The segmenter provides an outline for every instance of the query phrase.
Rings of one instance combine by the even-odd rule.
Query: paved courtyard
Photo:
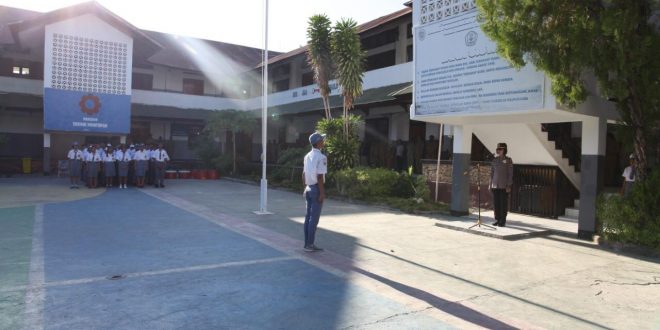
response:
[[[629,329],[660,329],[660,261],[617,254],[586,242],[555,235],[508,241],[437,227],[436,220],[457,220],[448,216],[413,216],[376,208],[329,200],[324,207],[316,243],[327,250],[320,253],[304,253],[301,240],[304,209],[302,194],[275,190],[269,191],[269,208],[274,214],[261,217],[252,213],[258,206],[258,187],[223,180],[215,181],[169,180],[166,189],[90,190],[69,190],[64,179],[48,178],[0,179],[0,329],[379,329],[506,328]]]

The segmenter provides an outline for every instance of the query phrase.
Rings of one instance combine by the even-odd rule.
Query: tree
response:
[[[585,100],[588,95],[583,78],[593,73],[598,82],[600,96],[614,102],[623,120],[632,131],[634,152],[638,159],[639,172],[638,179],[643,180],[647,173],[648,163],[648,140],[655,138],[652,132],[657,126],[660,103],[660,64],[658,57],[660,53],[660,29],[658,21],[653,14],[658,12],[658,0],[540,0],[530,1],[508,0],[477,0],[481,25],[486,34],[497,43],[499,53],[516,67],[522,67],[528,61],[546,73],[552,81],[552,93],[564,104],[573,107]]]
[[[331,56],[331,23],[329,19],[326,15],[315,15],[309,18],[307,31],[308,45],[308,62],[314,73],[314,79],[319,87],[320,94],[322,98],[325,112],[326,119],[332,119],[329,101],[329,96],[331,92],[329,81],[333,75],[333,66]]]
[[[317,131],[327,135],[325,149],[328,153],[328,164],[331,171],[335,172],[340,170],[354,167],[358,162],[358,150],[360,145],[359,136],[359,128],[363,122],[360,117],[353,115],[349,115],[341,119],[323,119],[317,123]],[[342,134],[348,121],[348,134]]]
[[[210,133],[215,137],[219,137],[226,132],[231,130],[232,136],[232,174],[236,173],[237,156],[236,155],[236,133],[241,132],[248,132],[253,129],[256,124],[255,118],[252,112],[242,111],[230,109],[231,110],[216,111],[211,114],[206,124],[205,130]]]
[[[357,23],[352,19],[343,19],[338,22],[335,25],[331,40],[331,47],[332,57],[336,66],[337,80],[342,89],[343,103],[344,135],[345,139],[349,139],[349,127],[348,112],[353,108],[355,99],[361,95],[363,91],[362,86],[364,71],[364,64],[366,56],[366,52],[362,50],[360,38],[357,27]]]

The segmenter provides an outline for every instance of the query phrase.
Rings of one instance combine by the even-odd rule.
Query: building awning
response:
[[[202,120],[206,120],[213,110],[197,109],[185,109],[167,106],[155,105],[137,104],[135,103],[131,105],[131,115],[135,117],[162,118],[160,119],[183,119]]]
[[[402,89],[401,89],[390,94],[390,96],[395,97],[402,96],[410,94],[412,94],[413,90],[413,88],[412,84],[410,84]]]
[[[322,112],[324,108],[322,99],[319,97],[318,98],[292,103],[269,107],[268,112],[271,115],[287,115],[304,113],[317,111]],[[397,100],[391,94],[411,84],[409,83],[402,83],[404,84],[399,84],[387,86],[365,90],[361,96],[357,98],[354,103],[356,106]],[[343,100],[341,95],[335,95],[330,97],[330,108],[341,108],[343,104]]]

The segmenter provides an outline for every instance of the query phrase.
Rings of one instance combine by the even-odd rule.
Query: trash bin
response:
[[[22,170],[24,174],[30,174],[31,172],[31,163],[32,159],[30,158],[22,158]]]

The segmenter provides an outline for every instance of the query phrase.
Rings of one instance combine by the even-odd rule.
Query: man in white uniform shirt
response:
[[[164,188],[164,177],[166,162],[170,160],[167,151],[164,150],[161,143],[156,150],[154,150],[152,157],[154,158],[155,164],[154,163],[155,171],[155,179],[154,188]]]
[[[306,200],[306,212],[304,226],[304,233],[305,239],[304,250],[310,252],[322,251],[323,250],[315,245],[315,235],[319,221],[322,208],[325,197],[324,180],[327,173],[327,158],[321,151],[324,146],[326,136],[319,133],[313,133],[308,139],[313,148],[304,158],[303,180],[306,187],[304,192],[304,196]]]
[[[69,165],[71,189],[79,189],[78,183],[81,173],[81,169],[83,158],[83,153],[79,148],[77,142],[73,143],[71,151],[70,149],[67,156]]]

